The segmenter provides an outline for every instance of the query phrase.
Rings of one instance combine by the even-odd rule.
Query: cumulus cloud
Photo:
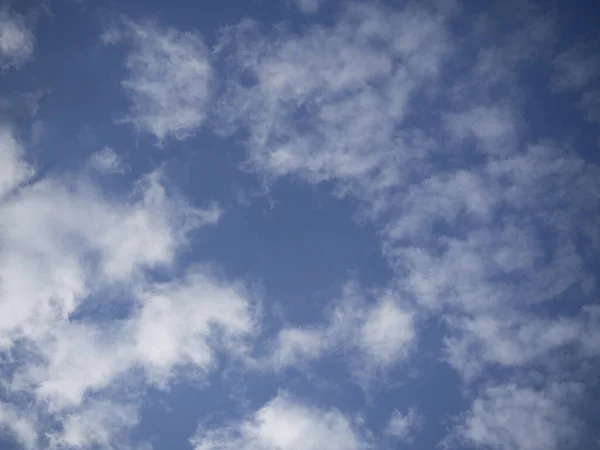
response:
[[[292,327],[284,328],[278,333],[270,359],[277,369],[296,366],[303,367],[312,360],[320,358],[337,349],[350,350],[357,349],[361,365],[361,372],[388,368],[406,359],[415,345],[416,329],[414,313],[389,293],[383,294],[375,303],[368,303],[354,282],[345,286],[342,297],[335,302],[335,306],[329,315],[327,323],[312,328]]]
[[[268,341],[267,357],[257,359],[282,375],[287,367],[305,368],[313,361],[338,354],[368,378],[414,356],[422,323],[439,318],[444,360],[459,373],[472,403],[447,441],[446,445],[527,450],[555,449],[574,444],[582,425],[573,412],[586,387],[572,368],[580,363],[595,363],[600,353],[596,275],[598,265],[600,188],[598,167],[563,140],[528,127],[531,111],[522,72],[539,63],[556,71],[548,95],[574,92],[588,121],[598,120],[597,58],[582,46],[553,57],[554,22],[531,7],[512,9],[508,29],[491,13],[468,13],[457,19],[460,8],[450,1],[387,6],[377,3],[346,3],[330,25],[264,28],[248,20],[222,30],[211,55],[198,34],[125,19],[102,35],[105,42],[128,45],[123,88],[132,105],[122,121],[162,143],[189,138],[205,123],[208,109],[216,111],[211,123],[222,136],[242,136],[247,150],[244,167],[270,181],[287,176],[333,188],[333,194],[358,199],[360,219],[371,219],[392,274],[387,290],[368,296],[350,283],[317,324],[287,324]],[[253,294],[241,284],[216,276],[204,266],[174,267],[193,229],[219,222],[220,207],[197,208],[170,192],[160,171],[145,175],[128,195],[110,197],[85,176],[53,174],[36,179],[13,129],[4,126],[0,134],[0,352],[9,363],[2,371],[6,398],[0,409],[0,422],[23,447],[116,446],[126,441],[125,431],[139,421],[136,403],[97,400],[133,383],[165,389],[181,369],[201,377],[218,366],[221,353],[256,363],[248,340],[257,335]],[[198,449],[369,449],[365,434],[339,410],[316,407],[282,392],[249,416],[221,427],[201,429],[191,443]],[[383,433],[407,441],[421,422],[415,410],[394,411]],[[106,148],[89,159],[90,166],[105,174],[124,170],[116,152]],[[18,24],[6,29],[28,42],[22,19],[4,12],[0,19]],[[223,96],[214,101],[215,67],[227,69]],[[23,64],[9,54],[4,43],[0,55],[6,67]],[[318,10],[318,1],[300,1],[297,7],[308,13]],[[166,268],[166,280],[156,281],[147,271]],[[60,424],[59,431],[44,429],[48,421]],[[536,385],[522,382],[528,376],[538,381]]]
[[[0,70],[5,70],[12,67],[18,68],[30,58],[34,50],[35,42],[35,38],[32,29],[27,23],[26,18],[16,13],[9,8],[2,8],[0,11]]]
[[[347,310],[337,305],[325,324],[286,328],[278,334],[272,356],[276,368],[299,366],[339,348],[358,352],[370,365],[384,367],[407,357],[415,340],[413,311],[423,316],[443,318],[446,358],[470,387],[479,377],[511,377],[524,367],[542,369],[547,377],[572,375],[567,348],[579,360],[598,358],[592,341],[597,318],[592,306],[598,289],[584,289],[596,272],[599,238],[597,229],[600,192],[598,167],[564,141],[554,140],[551,132],[529,129],[530,109],[525,103],[530,88],[523,80],[523,71],[534,64],[557,71],[554,87],[559,90],[588,89],[582,96],[588,118],[596,116],[594,57],[554,56],[555,21],[534,6],[492,9],[498,17],[509,12],[512,17],[499,20],[490,12],[465,14],[464,20],[473,24],[458,36],[451,20],[458,8],[437,9],[424,4],[388,9],[379,5],[352,5],[342,10],[332,27],[315,26],[293,31],[264,32],[258,25],[247,21],[225,30],[218,51],[227,57],[234,74],[220,108],[220,133],[246,132],[247,166],[268,178],[292,177],[333,187],[335,195],[351,195],[360,201],[361,217],[371,219],[380,232],[382,252],[393,271],[393,301],[349,301]],[[472,445],[497,445],[492,442],[471,440]],[[574,311],[566,313],[558,305],[568,305]]]
[[[137,131],[150,134],[160,142],[168,138],[181,140],[194,134],[206,118],[206,106],[211,95],[212,69],[207,50],[200,35],[189,32],[182,32],[169,28],[163,28],[156,24],[148,22],[138,23],[124,18],[118,26],[107,30],[103,36],[104,43],[111,44],[124,41],[131,47],[125,64],[127,73],[122,85],[131,102],[131,110],[120,122],[131,124]]]
[[[215,348],[241,355],[245,351],[247,338],[254,331],[253,296],[242,285],[220,279],[204,267],[189,267],[182,275],[159,283],[146,276],[146,269],[161,267],[169,269],[186,243],[189,230],[217,223],[222,211],[215,205],[202,210],[169,192],[160,172],[151,173],[138,181],[133,192],[125,198],[108,197],[84,175],[52,175],[24,184],[31,172],[23,158],[22,147],[9,128],[3,128],[1,153],[5,196],[0,202],[0,350],[3,360],[11,362],[3,370],[3,403],[0,421],[15,439],[27,447],[77,448],[95,445],[110,447],[113,438],[137,422],[136,406],[96,402],[94,395],[114,389],[131,379],[165,388],[178,369],[187,367],[200,376],[216,366]],[[49,417],[61,426],[62,431],[49,434],[37,417]],[[118,301],[111,303],[111,291]]]
[[[581,395],[581,386],[576,384],[551,384],[544,390],[538,390],[527,387],[520,387],[514,384],[486,388],[485,393],[474,401],[472,407],[464,418],[464,422],[457,429],[454,438],[477,448],[484,448],[510,450],[552,450],[562,448],[570,448],[576,443],[581,424],[573,415],[569,407],[575,399]]]
[[[233,77],[229,83],[229,93],[221,104],[222,132],[228,132],[240,126],[249,132],[249,165],[257,170],[276,176],[291,174],[313,182],[332,179],[343,184],[361,182],[376,190],[385,188],[397,178],[401,155],[396,150],[403,138],[398,132],[416,89],[436,78],[441,62],[448,53],[448,43],[443,18],[420,10],[397,11],[364,5],[349,6],[334,28],[316,27],[301,35],[282,32],[262,35],[258,25],[247,21],[224,31],[219,52],[226,54],[233,53]]]
[[[191,440],[195,450],[289,450],[316,450],[324,448],[335,450],[355,450],[371,448],[356,426],[339,411],[332,409],[322,409],[305,404],[295,399],[286,393],[280,393],[249,417],[239,423],[220,429],[206,430],[200,429],[197,436]]]

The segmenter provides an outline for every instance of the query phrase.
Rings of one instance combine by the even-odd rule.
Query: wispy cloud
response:
[[[2,155],[2,163],[0,166],[0,200],[22,183],[28,180],[34,174],[34,169],[23,160],[23,151],[21,146],[17,140],[9,126],[5,125],[0,125],[0,155]]]
[[[597,357],[590,345],[597,319],[589,305],[595,298],[583,288],[594,274],[599,242],[597,228],[600,192],[598,168],[564,142],[553,141],[553,134],[533,133],[528,124],[530,109],[525,103],[529,87],[522,81],[523,70],[533,64],[557,71],[555,86],[561,89],[588,86],[593,78],[592,56],[575,67],[569,55],[553,58],[557,22],[534,5],[504,9],[498,4],[493,13],[467,13],[462,22],[468,29],[458,32],[453,21],[459,8],[438,9],[424,5],[389,10],[380,6],[351,5],[344,9],[332,27],[311,26],[298,32],[282,31],[266,32],[250,21],[225,30],[219,50],[228,59],[234,71],[220,109],[222,134],[241,129],[247,132],[248,167],[270,178],[293,176],[311,183],[327,182],[337,195],[353,195],[380,230],[382,252],[394,270],[392,297],[403,302],[374,299],[361,302],[345,299],[348,309],[336,308],[325,324],[284,328],[278,335],[272,358],[277,368],[293,365],[304,367],[310,360],[326,356],[337,345],[358,351],[369,364],[385,366],[405,358],[417,339],[419,328],[412,313],[443,318],[447,361],[460,373],[466,386],[477,390],[477,378],[509,380],[523,367],[543,369],[548,378],[574,376],[562,348],[575,349],[576,359],[589,360]],[[575,312],[565,314],[546,305],[566,301],[574,305]],[[587,113],[594,117],[595,94],[586,91]],[[549,433],[543,445],[558,446],[562,436]],[[496,445],[491,437],[471,440],[470,445]],[[517,436],[507,448],[522,448]],[[510,31],[495,15],[510,22]],[[524,448],[536,448],[523,440]]]
[[[341,20],[332,28],[317,27],[302,35],[279,32],[262,35],[258,24],[247,22],[226,30],[219,50],[226,55],[233,52],[234,69],[240,77],[229,80],[229,93],[221,103],[222,131],[227,132],[238,125],[249,131],[249,163],[254,169],[278,176],[294,174],[310,181],[333,179],[343,183],[376,179],[382,189],[395,181],[398,153],[394,150],[402,143],[397,132],[417,87],[425,85],[436,77],[441,62],[449,50],[443,18],[417,9],[400,12],[373,7],[352,5],[343,15]]]
[[[317,13],[322,4],[328,0],[291,0],[292,3],[302,12],[306,14],[312,14]]]
[[[409,410],[404,414],[397,410],[392,413],[387,426],[387,433],[394,438],[401,441],[410,442],[413,434],[421,428],[423,420],[417,411],[414,408]]]
[[[126,169],[125,165],[118,154],[109,147],[105,147],[94,154],[90,157],[90,163],[91,167],[100,172],[106,174],[123,173]]]
[[[551,86],[558,91],[568,92],[577,94],[580,99],[575,103],[583,113],[585,119],[593,123],[600,123],[600,90],[597,86],[600,82],[600,56],[598,58],[597,43],[577,43],[554,59],[554,71]]]
[[[464,418],[464,423],[457,428],[453,437],[455,441],[449,442],[449,449],[460,442],[480,448],[515,450],[534,450],[568,448],[576,442],[581,424],[572,415],[569,408],[573,401],[580,396],[582,386],[575,384],[551,384],[544,390],[537,390],[510,384],[488,388],[483,395],[475,400],[471,409]]]
[[[255,294],[242,283],[217,275],[204,265],[188,265],[178,257],[187,250],[191,232],[218,223],[223,213],[218,204],[197,207],[172,191],[161,169],[142,176],[130,191],[107,195],[93,178],[125,171],[117,151],[106,148],[91,156],[81,172],[36,174],[14,127],[0,126],[0,356],[11,363],[2,368],[0,423],[24,448],[128,447],[127,433],[140,421],[138,389],[166,389],[183,374],[205,380],[225,356],[263,369],[258,375],[284,378],[291,366],[309,375],[314,362],[332,357],[360,383],[412,363],[428,320],[439,322],[440,361],[455,369],[470,407],[458,417],[445,445],[495,449],[552,450],[575,444],[584,425],[576,410],[589,385],[574,367],[597,363],[600,350],[597,274],[599,247],[600,169],[547,127],[541,131],[529,125],[533,109],[524,72],[553,71],[552,81],[534,87],[553,99],[574,94],[587,120],[599,121],[598,58],[583,45],[555,54],[556,21],[531,4],[506,8],[492,5],[489,12],[469,12],[453,1],[384,5],[380,3],[345,3],[327,25],[264,28],[249,20],[221,29],[212,52],[199,34],[124,18],[103,34],[103,41],[125,47],[123,90],[131,105],[120,121],[163,144],[192,137],[207,122],[220,136],[241,136],[246,149],[244,168],[270,182],[285,177],[328,186],[334,195],[354,198],[361,220],[370,220],[392,275],[382,286],[367,292],[350,282],[314,324],[287,323],[272,334],[260,333]],[[247,416],[198,430],[191,442],[197,449],[371,449],[378,440],[346,412],[280,392]],[[24,18],[5,8],[0,13],[0,70],[21,66],[33,53],[34,38]],[[407,441],[425,420],[418,409],[399,407],[379,429],[384,440]],[[0,120],[33,116],[38,99],[19,96],[0,102]],[[321,0],[295,1],[305,14],[318,12]],[[164,279],[158,280],[148,272],[158,268]],[[214,86],[222,74],[223,96]]]
[[[335,302],[335,306],[329,315],[327,323],[306,328],[286,327],[279,332],[270,358],[272,363],[279,370],[289,367],[304,367],[311,361],[325,356],[339,348],[359,358],[348,362],[361,366],[359,378],[369,373],[390,368],[405,360],[415,345],[416,329],[414,313],[398,299],[393,297],[393,293],[385,293],[374,303],[367,302],[365,297],[354,283],[350,283],[345,286],[342,297]]]
[[[152,135],[161,143],[168,138],[181,140],[195,133],[206,117],[206,105],[211,95],[212,69],[208,52],[200,36],[190,32],[182,32],[150,22],[136,22],[123,18],[119,24],[103,33],[103,41],[109,44],[124,42],[130,49],[125,65],[127,73],[122,85],[131,101],[131,110],[120,122],[132,124],[137,131]]]
[[[8,69],[12,67],[18,68],[32,56],[35,45],[35,37],[30,26],[27,22],[26,18],[14,12],[8,7],[3,7],[0,10],[0,71]]]

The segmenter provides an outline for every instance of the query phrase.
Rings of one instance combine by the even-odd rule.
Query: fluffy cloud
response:
[[[581,386],[576,384],[551,384],[544,390],[540,390],[509,384],[488,388],[483,395],[475,400],[472,407],[465,417],[464,422],[457,430],[455,438],[477,448],[484,448],[510,450],[552,450],[562,448],[570,448],[577,441],[580,425],[568,406],[581,394]]]
[[[136,23],[124,18],[118,27],[107,30],[102,39],[107,43],[125,41],[132,47],[126,62],[127,76],[122,85],[131,101],[131,110],[121,121],[132,124],[137,131],[151,134],[161,143],[167,138],[182,139],[194,134],[206,117],[205,107],[211,95],[212,70],[207,50],[201,38],[197,34],[180,32],[170,28],[162,28],[152,22]]]
[[[97,403],[92,394],[114,389],[131,379],[140,379],[161,388],[166,386],[178,368],[187,366],[200,375],[215,367],[215,347],[238,355],[245,351],[247,338],[253,331],[252,295],[241,285],[221,280],[202,267],[190,267],[179,277],[158,284],[146,275],[146,268],[171,267],[190,230],[216,223],[221,215],[218,206],[200,209],[171,194],[165,187],[160,172],[152,173],[140,180],[129,198],[106,197],[86,176],[53,175],[24,184],[31,172],[22,158],[23,150],[8,127],[2,133],[2,161],[5,197],[0,201],[0,349],[3,359],[12,363],[3,369],[4,391],[1,422],[10,429],[17,440],[30,448],[48,445],[59,448],[95,445],[110,446],[114,435],[137,422],[135,407]],[[51,435],[50,441],[38,433],[45,428],[35,420],[46,415],[62,424],[61,433]]]
[[[414,347],[416,334],[414,313],[389,294],[384,294],[373,304],[368,304],[355,284],[349,283],[344,289],[342,297],[336,301],[336,305],[328,318],[328,323],[317,327],[308,328],[288,327],[281,330],[278,334],[273,351],[270,357],[272,364],[279,369],[291,366],[304,366],[310,361],[324,356],[337,349],[349,350],[357,349],[361,364],[361,372],[370,372],[374,370],[388,368],[406,359]]]
[[[552,67],[556,74],[547,94],[574,93],[588,121],[598,118],[597,58],[581,46],[552,57],[553,22],[530,7],[511,9],[511,31],[495,21],[502,9],[456,17],[459,7],[448,1],[389,7],[371,3],[345,5],[330,26],[278,27],[268,32],[249,20],[223,30],[211,55],[198,34],[125,19],[104,34],[104,42],[128,45],[123,88],[132,105],[122,121],[160,142],[189,138],[205,123],[209,109],[218,134],[242,136],[247,149],[246,167],[268,181],[287,176],[332,187],[335,195],[357,198],[362,219],[371,219],[393,274],[386,292],[366,296],[350,284],[320,322],[306,325],[288,324],[273,337],[263,363],[282,374],[287,367],[306,367],[313,360],[340,354],[368,378],[414,356],[421,324],[440,318],[444,358],[462,377],[466,393],[479,393],[448,441],[476,448],[555,449],[574,443],[581,426],[573,413],[585,389],[571,363],[594,363],[600,354],[595,280],[598,264],[600,188],[598,167],[551,133],[527,127],[531,112],[522,69]],[[170,192],[160,171],[144,176],[127,195],[106,194],[86,176],[54,174],[36,179],[11,128],[0,130],[0,350],[4,362],[0,423],[24,447],[126,446],[125,432],[140,419],[135,402],[106,400],[132,385],[165,388],[182,370],[200,377],[218,366],[221,353],[257,363],[248,341],[257,331],[252,292],[202,266],[180,267],[176,264],[191,230],[219,222],[219,207],[197,208]],[[199,431],[192,443],[199,449],[357,449],[370,447],[359,428],[338,410],[316,408],[282,393],[236,424]],[[0,17],[0,67],[20,66],[31,53],[34,43],[23,19],[5,10]],[[383,432],[404,441],[419,424],[416,412],[394,412]],[[104,174],[124,170],[116,153],[106,148],[89,159],[89,165]],[[216,67],[225,67],[224,96],[212,103]],[[320,1],[298,1],[298,8],[308,13],[318,10]],[[157,282],[147,270],[160,268],[167,279]],[[0,102],[2,118],[13,113]],[[58,430],[46,430],[48,422],[58,424]]]
[[[456,323],[449,318],[450,323],[457,328],[457,335],[446,338],[446,349],[449,363],[467,379],[471,379],[482,372],[483,368],[489,364],[506,367],[518,367],[556,363],[558,353],[563,349],[569,349],[575,357],[583,359],[598,356],[599,346],[593,344],[599,325],[597,307],[587,307],[578,317],[564,317],[552,320],[526,316],[522,314],[512,317],[496,317],[484,315],[478,315],[471,319],[462,318]]]
[[[5,70],[12,67],[19,67],[30,58],[33,52],[35,44],[35,38],[32,31],[27,23],[25,18],[15,13],[9,8],[3,8],[0,11],[0,70]]]
[[[227,132],[240,126],[249,131],[250,165],[259,171],[278,176],[293,174],[313,182],[331,179],[341,182],[368,184],[368,189],[380,190],[395,182],[402,155],[396,149],[402,145],[403,136],[397,132],[416,90],[436,78],[441,61],[449,52],[443,18],[425,11],[408,9],[400,12],[362,5],[355,5],[348,8],[339,22],[332,28],[316,27],[301,36],[285,33],[262,35],[257,24],[246,22],[225,31],[219,51],[225,54],[233,52],[234,70],[240,77],[229,80],[229,93],[221,104],[222,131]]]
[[[64,421],[61,433],[53,433],[50,437],[49,449],[78,448],[99,448],[103,449],[126,448],[127,437],[126,433],[130,427],[138,423],[138,414],[135,406],[115,404],[108,401],[97,401],[84,411],[69,414]]]
[[[531,5],[526,8],[493,9],[499,18],[510,9],[511,32],[490,13],[466,13],[463,24],[473,22],[457,36],[450,10],[411,5],[390,10],[380,6],[352,5],[344,9],[332,27],[313,26],[297,31],[263,32],[257,24],[246,22],[224,31],[219,51],[228,57],[234,75],[221,106],[221,132],[247,131],[248,166],[271,179],[290,176],[312,183],[326,182],[337,195],[351,195],[360,201],[362,217],[372,219],[380,233],[382,250],[393,271],[393,298],[403,301],[347,302],[348,308],[337,306],[324,325],[285,328],[278,335],[272,357],[277,368],[303,364],[339,348],[358,352],[368,365],[385,367],[406,357],[415,340],[412,310],[423,316],[440,315],[444,324],[446,358],[469,386],[478,376],[512,378],[524,367],[541,369],[547,378],[574,376],[568,367],[572,359],[598,358],[593,345],[597,316],[589,304],[595,301],[594,277],[600,239],[597,229],[600,192],[598,167],[549,132],[529,129],[530,107],[524,104],[529,92],[521,74],[534,63],[546,71],[553,66],[557,73],[554,86],[563,90],[588,89],[582,96],[588,117],[595,117],[595,57],[575,58],[568,53],[553,60],[554,21]],[[495,443],[470,439],[474,446]],[[564,355],[567,347],[575,356]]]
[[[226,450],[230,449],[249,450],[317,450],[325,447],[334,450],[355,450],[371,448],[350,420],[337,410],[324,410],[299,402],[286,393],[279,393],[277,396],[242,422],[222,429],[212,430],[199,430],[198,436],[191,440],[196,450]]]

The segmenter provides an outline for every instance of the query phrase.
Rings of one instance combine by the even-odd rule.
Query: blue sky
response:
[[[594,19],[600,11],[594,2],[539,2],[266,0],[178,1],[105,0],[0,1],[0,449],[281,450],[445,449],[530,450],[600,449],[600,314],[598,278],[600,235],[600,42]]]

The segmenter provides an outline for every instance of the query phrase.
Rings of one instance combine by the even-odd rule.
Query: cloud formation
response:
[[[579,360],[596,361],[595,337],[594,281],[599,243],[597,229],[600,192],[598,168],[563,142],[528,130],[528,111],[521,100],[530,88],[520,80],[521,70],[533,61],[547,71],[556,70],[554,89],[583,89],[595,79],[594,58],[575,58],[569,52],[553,59],[552,38],[556,26],[548,15],[534,7],[511,11],[511,32],[487,13],[466,15],[473,25],[458,38],[455,19],[461,8],[437,8],[426,4],[394,8],[353,4],[346,7],[332,27],[313,26],[300,31],[263,31],[257,24],[246,21],[226,30],[219,50],[229,58],[234,76],[221,107],[221,132],[227,134],[240,129],[247,132],[248,167],[272,180],[287,177],[333,186],[333,194],[358,199],[362,218],[370,218],[380,231],[382,251],[394,272],[392,295],[425,317],[437,316],[444,322],[444,357],[469,387],[477,390],[478,380],[498,377],[499,389],[510,389],[511,378],[521,368],[544,370],[548,378],[574,376],[564,349],[571,349]],[[386,365],[403,359],[420,329],[402,316],[386,309],[395,303],[361,306],[347,297],[331,316],[329,325],[284,328],[278,336],[273,357],[279,367],[303,364],[327,354],[338,343],[349,351],[355,346],[370,361]],[[481,435],[467,444],[501,446],[492,427],[479,430]],[[559,446],[564,436],[540,424],[546,434],[542,446]],[[547,304],[571,303],[578,312],[562,314]],[[539,448],[517,436],[507,448]],[[594,105],[594,92],[582,96]],[[353,331],[340,339],[344,325]],[[497,17],[508,13],[498,6]]]
[[[577,439],[581,424],[572,416],[568,405],[581,394],[581,386],[574,384],[552,384],[542,391],[519,387],[513,384],[488,388],[483,395],[475,400],[471,409],[467,414],[464,425],[457,430],[457,438],[478,448],[517,450],[533,450],[571,448]]]
[[[161,143],[168,138],[181,140],[194,134],[205,119],[207,103],[211,95],[212,69],[207,50],[200,35],[189,32],[182,32],[150,22],[139,23],[123,18],[120,23],[103,34],[103,41],[109,45],[123,41],[131,47],[125,65],[127,76],[121,83],[131,102],[131,110],[120,122],[131,124],[138,132],[147,133],[153,136]]]
[[[56,175],[28,181],[34,172],[23,160],[21,145],[9,128],[4,127],[2,136],[3,198],[0,204],[2,246],[0,252],[0,346],[4,361],[12,362],[3,369],[3,397],[2,422],[25,447],[80,448],[94,444],[109,447],[118,434],[137,422],[136,405],[113,405],[92,400],[96,394],[142,376],[142,382],[165,388],[178,368],[190,366],[199,376],[215,367],[214,351],[216,347],[238,355],[244,351],[244,341],[253,331],[252,297],[242,286],[219,279],[202,267],[191,267],[180,277],[158,284],[145,276],[146,269],[172,266],[189,230],[217,223],[221,214],[219,207],[197,208],[167,192],[160,172],[151,173],[139,181],[129,199],[109,198],[85,176]],[[62,424],[62,431],[50,433],[50,441],[42,433],[44,416]],[[23,398],[27,399],[26,408],[21,410]]]
[[[30,58],[34,50],[35,44],[35,37],[30,27],[27,23],[26,18],[16,13],[8,7],[3,7],[0,11],[0,71],[6,70],[10,68],[18,68]]]
[[[280,392],[278,395],[242,422],[222,429],[212,430],[199,430],[198,435],[192,441],[195,450],[226,450],[230,449],[249,450],[317,450],[325,447],[335,450],[355,450],[372,448],[348,418],[336,410],[326,410],[303,404],[284,392]]]
[[[39,94],[10,94],[0,100],[0,429],[22,448],[136,448],[131,431],[143,421],[143,397],[149,392],[166,392],[177,382],[219,380],[219,394],[235,403],[242,415],[204,423],[189,442],[196,450],[221,449],[276,450],[357,449],[420,445],[421,427],[450,425],[441,444],[448,448],[548,450],[586,445],[591,428],[582,406],[600,357],[600,310],[598,305],[600,170],[575,138],[550,125],[541,110],[555,103],[567,122],[573,119],[563,106],[574,103],[588,123],[598,122],[598,59],[588,44],[556,45],[558,20],[537,5],[492,4],[477,12],[456,1],[393,4],[344,1],[326,21],[318,15],[322,1],[295,1],[299,22],[268,27],[248,19],[218,28],[214,39],[154,22],[123,18],[101,36],[104,43],[125,48],[122,92],[131,107],[118,120],[177,154],[201,147],[216,134],[245,176],[257,178],[271,192],[302,190],[298,183],[310,185],[309,201],[327,191],[352,208],[363,227],[351,239],[375,238],[390,277],[367,287],[353,272],[338,298],[310,304],[279,327],[271,304],[263,309],[249,285],[219,273],[194,245],[194,238],[222,225],[223,211],[218,202],[200,205],[178,193],[164,168],[140,174],[148,161],[142,150],[123,163],[119,142],[88,156],[69,170],[39,167],[39,155],[29,155],[16,122],[33,119],[39,108]],[[6,8],[0,12],[0,69],[21,68],[32,55],[35,39],[24,18]],[[225,247],[224,259],[269,249],[246,246],[256,230],[249,215],[235,218],[243,245]],[[444,389],[466,402],[462,412],[428,411],[429,398]],[[422,393],[423,369],[439,372],[449,386],[427,386],[435,394]],[[236,398],[239,391],[253,391],[253,382],[262,388],[255,398]],[[228,240],[224,223],[214,247]],[[318,374],[318,363],[332,363],[327,374]],[[235,369],[219,373],[224,363],[234,361]],[[297,279],[309,291],[312,279]],[[241,387],[226,385],[238,375]],[[398,396],[396,382],[408,385]],[[371,271],[364,257],[359,270]],[[340,392],[353,383],[356,393]],[[102,188],[109,176],[114,186]]]
[[[343,294],[329,315],[327,323],[310,327],[286,327],[279,331],[273,350],[269,357],[275,368],[279,370],[294,366],[303,367],[311,361],[321,358],[336,350],[348,352],[355,358],[358,351],[359,361],[349,361],[355,363],[359,363],[362,371],[375,371],[392,367],[408,357],[413,347],[416,336],[414,313],[389,293],[385,293],[373,304],[368,303],[358,287],[354,283],[350,283],[343,289]]]

